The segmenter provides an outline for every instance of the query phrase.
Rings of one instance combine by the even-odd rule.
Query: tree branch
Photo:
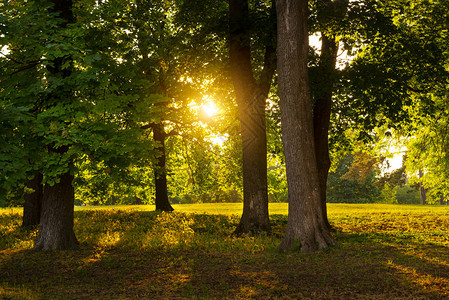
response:
[[[425,93],[428,91],[421,89],[417,89],[410,87],[412,86],[407,85],[405,86],[407,90],[417,93]]]
[[[153,130],[156,125],[155,123],[148,123],[148,124],[141,126],[140,129],[144,130],[152,128]]]

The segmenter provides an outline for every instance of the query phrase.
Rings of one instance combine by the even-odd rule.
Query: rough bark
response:
[[[156,210],[167,211],[172,211],[174,210],[169,201],[168,197],[166,169],[166,154],[165,143],[166,135],[163,123],[158,123],[153,126],[153,139],[159,145],[155,148],[159,152],[159,156],[157,157],[156,166],[154,170],[155,181],[156,197],[155,202],[156,206]]]
[[[332,103],[332,98],[336,61],[338,49],[338,45],[334,38],[330,38],[322,33],[322,40],[319,70],[319,79],[317,83],[319,87],[315,92],[313,112],[314,138],[319,181],[321,202],[324,222],[330,231],[332,229],[327,217],[326,192],[328,174],[331,164],[329,153],[329,142],[328,138]]]
[[[327,247],[335,243],[324,221],[320,195],[320,189],[316,159],[314,140],[313,118],[308,79],[307,61],[308,43],[307,20],[307,0],[277,0],[276,4],[278,25],[278,65],[280,102],[281,108],[282,137],[285,155],[288,187],[289,205],[288,223],[284,238],[280,246],[281,249],[290,249],[298,244],[302,252],[310,252]]]
[[[255,81],[251,65],[251,50],[249,44],[249,12],[247,0],[229,0],[230,18],[230,54],[231,72],[238,105],[241,128],[242,145],[243,193],[244,206],[242,216],[239,224],[234,234],[266,232],[270,232],[268,209],[267,162],[267,147],[265,115],[265,105],[275,68],[274,57],[274,48],[268,45],[266,48],[264,68],[259,82]]]
[[[45,184],[43,195],[41,220],[37,240],[34,246],[34,250],[60,250],[75,249],[79,246],[73,230],[74,204],[74,189],[72,185],[73,175],[68,172],[59,176],[60,181],[52,186]]]
[[[31,193],[27,193],[24,195],[23,218],[22,223],[22,227],[29,227],[38,226],[40,222],[41,208],[42,204],[43,190],[42,179],[43,181],[43,176],[40,172],[36,172],[35,176],[26,183],[26,187],[34,191]]]

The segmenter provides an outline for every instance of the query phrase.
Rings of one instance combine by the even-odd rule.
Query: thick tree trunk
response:
[[[155,181],[156,197],[155,202],[156,206],[156,210],[167,211],[173,211],[173,208],[169,202],[168,195],[166,171],[166,156],[165,143],[166,135],[163,123],[153,125],[153,137],[154,141],[158,143],[157,150],[159,152],[159,156],[157,157],[156,166],[154,170]]]
[[[265,115],[265,105],[274,72],[274,47],[266,46],[264,69],[260,78],[261,83],[257,84],[252,72],[249,30],[250,26],[248,0],[229,0],[230,18],[230,57],[232,78],[238,105],[242,139],[244,207],[242,217],[234,234],[266,232],[270,231],[268,207],[267,162],[267,147]]]
[[[309,88],[307,64],[308,43],[307,20],[307,0],[278,0],[276,4],[278,25],[278,67],[282,130],[287,175],[289,202],[289,211],[287,229],[283,240],[280,246],[283,249],[290,249],[298,243],[301,251],[306,252],[316,251],[320,248],[325,248],[335,243],[324,221],[320,195],[320,189],[315,150],[312,108]]]
[[[319,70],[319,79],[317,83],[319,87],[316,91],[314,97],[313,118],[315,147],[319,181],[321,202],[324,222],[330,231],[331,227],[327,217],[326,191],[328,174],[331,164],[329,153],[329,143],[328,139],[332,104],[332,96],[336,61],[338,49],[338,45],[335,39],[327,37],[325,34],[322,34],[322,41]]]
[[[60,250],[75,249],[79,246],[73,230],[74,208],[74,189],[72,185],[73,175],[68,172],[59,176],[60,181],[52,186],[45,184],[43,195],[41,220],[37,240],[34,246],[34,250]]]
[[[35,176],[27,182],[26,187],[34,191],[31,193],[25,193],[24,197],[23,216],[22,227],[31,227],[39,225],[40,221],[41,210],[43,193],[43,186],[42,184],[43,176],[40,172],[36,172]]]

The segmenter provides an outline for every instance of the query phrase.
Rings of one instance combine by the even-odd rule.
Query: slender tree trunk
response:
[[[318,171],[320,186],[321,201],[323,214],[323,218],[329,230],[333,230],[328,220],[327,213],[326,195],[328,174],[331,164],[329,153],[329,143],[328,138],[332,105],[333,86],[335,80],[336,64],[338,52],[338,43],[332,35],[327,34],[322,30],[321,35],[322,39],[320,59],[318,69],[319,73],[317,86],[314,90],[314,105],[313,109],[314,129],[314,137]],[[318,19],[327,21],[331,18],[343,18],[347,10],[349,0],[320,0],[318,4]],[[328,28],[326,21],[320,23],[321,28]],[[329,11],[332,11],[332,15],[329,15]]]
[[[325,34],[322,34],[322,41],[319,71],[319,76],[318,87],[315,92],[313,112],[314,138],[319,181],[321,202],[324,222],[330,231],[331,227],[327,217],[326,191],[328,174],[331,164],[329,153],[329,143],[328,139],[332,102],[333,87],[338,45],[335,39],[327,37]]]
[[[37,240],[34,246],[34,250],[60,250],[75,249],[79,246],[73,230],[74,208],[74,189],[72,185],[73,177],[69,172],[59,176],[60,181],[52,186],[45,185],[43,194],[42,207],[42,212],[39,230]]]
[[[422,181],[419,182],[420,196],[421,204],[424,205],[428,204],[427,203],[426,190],[422,184]],[[423,177],[423,173],[420,169],[418,175],[420,179]]]
[[[320,195],[320,187],[316,159],[314,140],[313,118],[308,79],[307,61],[308,45],[307,16],[308,0],[303,0],[276,0],[278,27],[278,68],[282,131],[286,165],[289,201],[289,211],[287,229],[283,240],[280,246],[283,249],[291,249],[298,241],[301,251],[306,252],[316,251],[320,248],[325,248],[335,243],[324,221]]]
[[[242,217],[234,234],[266,232],[270,231],[268,207],[267,162],[267,145],[265,115],[265,105],[275,68],[274,57],[275,50],[271,45],[266,46],[264,67],[258,84],[253,75],[251,64],[251,55],[249,31],[250,27],[248,0],[229,0],[230,18],[230,56],[231,70],[238,107],[241,126],[243,175],[244,205]]]
[[[154,171],[155,181],[156,197],[155,202],[156,206],[156,210],[167,211],[172,211],[174,210],[169,201],[168,196],[166,171],[166,156],[165,143],[166,135],[163,123],[153,125],[153,137],[154,141],[158,143],[157,150],[159,152],[159,156],[157,158],[156,167]]]
[[[43,193],[43,186],[42,184],[43,176],[40,172],[36,172],[34,177],[27,182],[26,187],[34,191],[31,193],[27,193],[24,195],[23,218],[22,227],[30,227],[39,225],[40,221],[41,210]]]

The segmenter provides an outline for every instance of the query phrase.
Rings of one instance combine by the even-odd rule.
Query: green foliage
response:
[[[354,162],[354,158],[352,155],[348,155],[341,159],[335,171],[329,173],[327,189],[327,202],[334,203],[375,203],[379,198],[380,192],[376,185],[376,170],[371,168],[367,169],[362,172],[358,171],[349,176],[348,175]]]
[[[390,184],[391,183],[386,183],[383,188],[380,195],[380,203],[391,204],[397,204],[398,202],[396,195],[397,193],[396,187]]]
[[[396,187],[396,192],[397,190],[396,197],[399,204],[420,204],[420,195],[419,190],[415,187],[407,186],[404,186],[400,187]]]
[[[267,176],[268,188],[268,192],[269,202],[288,202],[288,195],[286,175],[285,166],[280,160],[280,159],[273,155],[268,155],[268,172]]]
[[[75,176],[77,204],[153,203],[154,162],[160,154],[152,140],[151,124],[164,124],[167,136],[167,169],[170,199],[178,203],[221,202],[240,202],[242,193],[241,150],[237,112],[228,70],[228,3],[221,1],[108,1],[95,4],[83,0],[73,3],[74,21],[66,26],[60,17],[50,12],[48,2],[19,0],[1,3],[0,26],[0,182],[0,206],[21,204],[24,181],[37,170],[43,173],[45,184],[54,184],[62,173],[71,171]],[[374,202],[385,182],[397,186],[404,176],[397,173],[378,179],[368,163],[351,169],[349,158],[343,158],[340,166],[335,162],[349,150],[357,148],[357,140],[376,141],[376,125],[400,127],[410,136],[407,172],[415,176],[420,169],[425,177],[413,181],[422,181],[433,201],[448,193],[447,120],[449,55],[447,22],[449,7],[445,1],[369,1],[310,1],[310,32],[322,32],[335,37],[355,59],[343,69],[335,71],[335,86],[331,130],[329,135],[333,170],[329,178],[329,202]],[[286,201],[287,195],[280,127],[277,88],[274,84],[267,104],[268,172],[270,202]],[[271,1],[250,1],[250,41],[255,77],[260,76],[265,44],[276,44],[271,38],[274,25]],[[316,84],[318,55],[311,51],[309,64],[312,90],[323,90]],[[220,111],[216,116],[206,116],[200,107],[212,100]],[[408,202],[404,193],[398,188],[397,201]],[[384,196],[391,200],[391,186],[385,185]],[[218,137],[223,140],[222,145],[211,142]]]

